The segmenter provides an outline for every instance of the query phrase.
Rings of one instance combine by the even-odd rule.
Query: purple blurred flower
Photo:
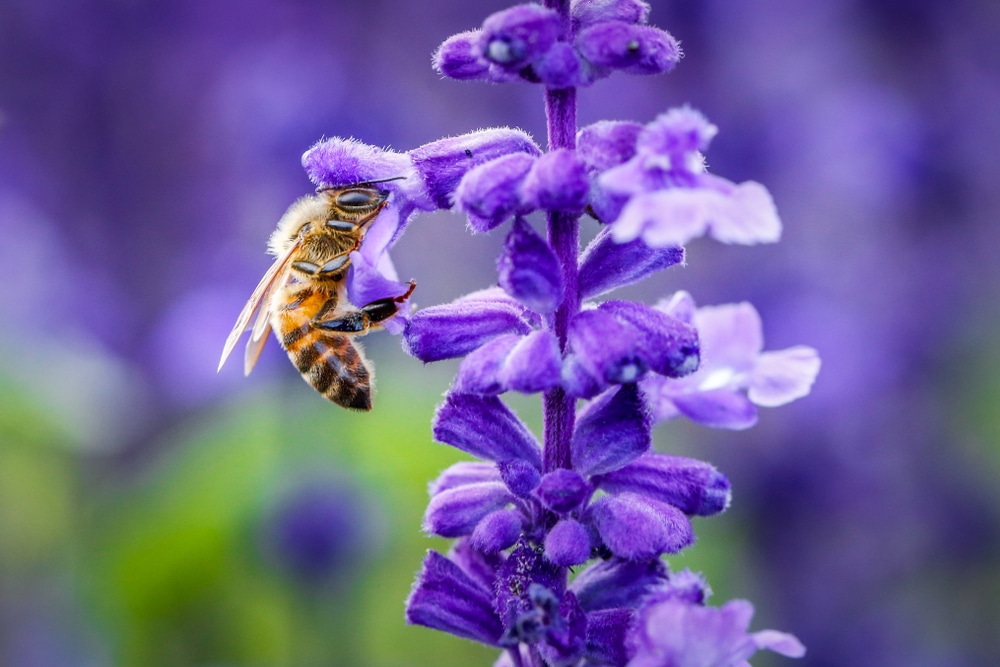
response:
[[[697,371],[683,378],[673,378],[651,375],[641,383],[647,404],[655,420],[660,421],[682,416],[707,426],[734,429],[748,428],[757,422],[757,406],[776,407],[808,395],[822,363],[813,347],[798,346],[778,351],[764,352],[761,320],[753,306],[747,302],[720,306],[696,308],[693,299],[685,292],[678,293],[657,305],[659,309],[695,326],[701,339],[703,363]]]

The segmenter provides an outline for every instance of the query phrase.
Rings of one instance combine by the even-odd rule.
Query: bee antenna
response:
[[[398,180],[403,180],[407,178],[406,176],[397,176],[393,177],[390,177],[379,179],[364,181],[363,183],[359,183],[359,185],[363,185],[380,183],[393,181]]]
[[[316,192],[320,193],[332,190],[338,190],[346,188],[370,185],[398,180],[405,180],[408,176],[399,176],[376,179],[362,181],[347,185],[338,186],[326,185],[321,185],[316,188]]]

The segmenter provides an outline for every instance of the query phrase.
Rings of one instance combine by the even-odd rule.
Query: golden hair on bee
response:
[[[388,194],[368,183],[340,188],[322,189],[293,203],[279,221],[268,242],[268,250],[276,259],[248,300],[225,344],[219,368],[223,365],[257,311],[245,352],[244,371],[249,374],[256,362],[270,331],[275,330],[282,346],[305,380],[322,395],[341,406],[359,410],[370,410],[373,387],[373,369],[353,339],[381,327],[383,322],[395,315],[414,290],[415,284],[411,281],[409,290],[401,296],[381,299],[359,306],[348,301],[345,279],[350,265],[350,254],[361,247],[365,232],[387,203]]]

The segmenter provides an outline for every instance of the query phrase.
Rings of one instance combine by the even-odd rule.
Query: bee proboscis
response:
[[[281,218],[269,241],[268,249],[276,258],[247,301],[226,341],[219,365],[221,369],[256,312],[245,353],[244,372],[248,375],[255,365],[270,331],[275,330],[280,343],[305,380],[326,398],[344,407],[366,411],[371,409],[373,369],[353,338],[365,334],[396,314],[416,286],[411,280],[408,292],[398,297],[380,299],[358,307],[348,301],[346,285],[351,253],[360,247],[367,229],[385,206],[388,194],[367,183],[333,189],[322,189],[295,202]]]

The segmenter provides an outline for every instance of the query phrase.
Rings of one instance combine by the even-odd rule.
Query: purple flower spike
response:
[[[681,57],[681,50],[676,40],[668,33],[657,28],[614,21],[601,23],[585,28],[578,33],[575,43],[582,57],[594,67],[600,69],[621,70],[631,74],[652,75],[671,71]]]
[[[528,212],[529,208],[522,204],[521,185],[536,160],[533,156],[522,153],[514,153],[496,159],[469,170],[458,185],[455,195],[458,208],[468,215],[470,227],[476,232],[485,232],[494,228],[516,213]]]
[[[579,283],[581,298],[587,299],[601,295],[617,288],[637,283],[646,277],[671,266],[684,263],[684,248],[673,246],[658,248],[651,248],[639,239],[624,243],[616,243],[612,237],[610,228],[604,227],[582,253],[579,262]]]
[[[480,47],[482,35],[480,30],[471,30],[454,35],[449,38],[438,48],[433,57],[434,68],[444,76],[458,80],[489,79],[490,64],[482,55],[482,51]]]
[[[523,308],[511,301],[464,298],[452,303],[424,309],[414,314],[408,323],[404,335],[404,344],[408,353],[425,362],[464,356],[495,337],[510,333],[524,335],[533,329],[524,318]]]
[[[436,415],[433,430],[435,440],[455,447],[480,458],[496,461],[519,459],[527,462],[537,470],[541,470],[541,452],[537,441],[524,424],[497,397],[483,397],[467,394],[449,393]]]
[[[520,536],[523,524],[522,514],[516,510],[499,510],[486,515],[476,526],[472,533],[470,541],[471,545],[486,554],[495,554],[514,545]]]
[[[649,11],[649,5],[641,0],[575,0],[571,6],[571,16],[574,29],[587,26],[601,22],[615,21],[627,23],[646,23]]]
[[[593,491],[591,486],[577,471],[566,469],[558,469],[545,475],[535,492],[536,496],[546,508],[555,513],[565,515],[577,509],[589,498]]]
[[[493,128],[480,130],[431,142],[409,152],[408,154],[424,185],[428,202],[440,209],[452,208],[454,192],[465,174],[473,168],[506,155],[517,153],[536,156],[542,152],[529,135],[522,131],[509,128]]]
[[[421,625],[489,645],[498,646],[502,630],[501,623],[494,610],[492,591],[469,576],[457,565],[438,553],[430,551],[424,561],[422,570],[406,603],[406,618],[408,623]]]
[[[424,515],[423,530],[428,533],[444,537],[453,538],[469,535],[480,521],[489,514],[501,509],[514,499],[502,482],[480,482],[445,490],[432,497]]]
[[[589,508],[593,523],[605,545],[617,556],[629,560],[639,560],[655,558],[664,553],[676,553],[693,542],[694,536],[690,521],[682,512],[673,506],[646,498],[633,493],[623,493],[600,498]]]
[[[571,455],[574,468],[581,473],[591,475],[615,470],[642,455],[651,445],[650,422],[635,384],[625,384],[618,388],[610,390],[586,406],[579,415],[571,442]]]
[[[709,464],[693,459],[656,453],[647,453],[621,468],[593,478],[593,483],[610,493],[635,492],[671,504],[689,515],[710,516],[724,511],[728,507],[731,497],[731,490],[729,480]]]
[[[589,559],[591,554],[591,541],[589,532],[582,524],[573,519],[564,519],[555,524],[546,536],[544,546],[546,558],[553,564],[564,567],[569,567],[583,563]]]
[[[766,648],[789,657],[801,657],[806,651],[799,641],[790,635],[771,631],[749,634],[747,630],[754,610],[748,602],[741,600],[731,601],[718,608],[698,606],[672,600],[658,602],[654,600],[639,611],[633,631],[629,638],[634,655],[626,667],[699,667],[705,665],[716,667],[745,667],[747,659],[759,649]]]
[[[697,372],[680,379],[650,377],[643,380],[642,387],[652,414],[658,422],[681,415],[708,426],[733,429],[749,428],[757,422],[757,405],[770,406],[781,405],[808,394],[820,367],[820,360],[815,350],[801,346],[773,352],[763,352],[762,326],[759,315],[751,304],[744,303],[694,309],[693,300],[685,293],[657,305],[658,309],[689,316],[700,335],[702,353],[706,361]]]
[[[509,71],[515,72],[543,56],[555,43],[561,33],[561,23],[559,15],[553,11],[534,4],[517,5],[493,14],[483,22],[481,47],[483,55],[486,59]]]
[[[534,231],[523,218],[516,218],[497,263],[500,286],[511,296],[533,311],[543,314],[554,312],[562,301],[564,288],[559,262],[548,243]]]
[[[559,149],[546,153],[534,163],[523,184],[523,194],[526,202],[530,202],[533,208],[574,213],[581,213],[588,204],[589,184],[586,164],[576,151],[565,149]]]

